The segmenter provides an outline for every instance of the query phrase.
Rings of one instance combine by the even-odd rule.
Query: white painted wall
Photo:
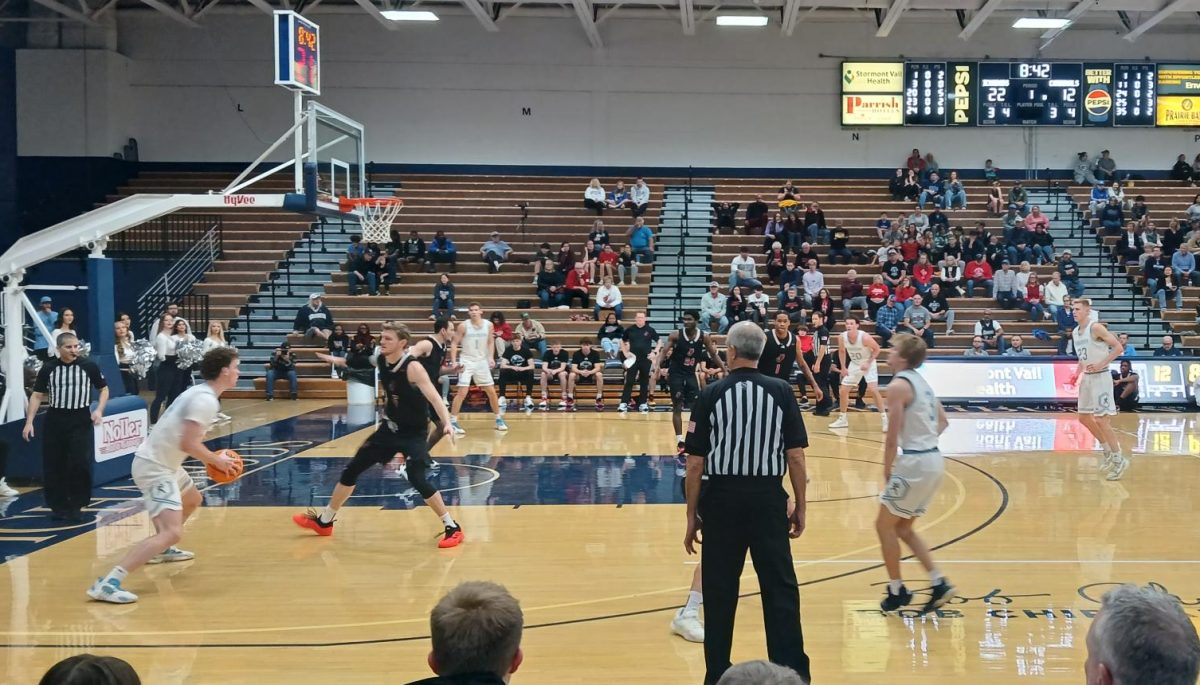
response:
[[[1181,151],[1193,156],[1200,148],[1192,130],[862,129],[857,142],[839,124],[839,60],[819,54],[865,57],[1029,57],[1035,54],[1038,33],[1016,32],[991,22],[968,43],[957,39],[958,24],[919,24],[903,18],[889,39],[876,39],[872,21],[802,23],[791,39],[780,38],[777,26],[762,31],[721,29],[701,23],[696,36],[683,36],[677,20],[610,19],[600,27],[606,48],[592,50],[574,19],[514,17],[501,22],[500,33],[486,33],[471,16],[446,17],[436,25],[407,25],[391,33],[364,15],[321,15],[319,8],[311,16],[322,25],[324,88],[321,101],[367,125],[368,157],[379,162],[612,166],[878,167],[898,164],[912,146],[935,151],[943,166],[976,167],[988,156],[1006,168],[1068,166],[1075,151],[1109,147],[1124,168],[1166,169]],[[120,16],[117,56],[109,61],[110,88],[128,96],[128,112],[107,100],[107,136],[90,135],[110,141],[136,136],[145,161],[250,161],[291,123],[291,95],[271,85],[271,25],[266,14],[207,15],[204,30],[190,30],[151,12]],[[61,112],[61,97],[80,98],[77,85],[42,88],[55,67],[70,68],[70,55],[25,50],[20,59],[20,154],[81,155],[80,112]],[[1200,44],[1175,36],[1156,38],[1152,32],[1133,45],[1109,31],[1071,29],[1052,44],[1044,58],[1200,59]]]
[[[135,123],[131,113],[136,104],[129,89],[128,59],[117,53],[105,50],[17,50],[18,156],[81,156],[106,157],[120,151],[128,138],[136,135]]]

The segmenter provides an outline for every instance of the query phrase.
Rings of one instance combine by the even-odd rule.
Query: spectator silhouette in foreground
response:
[[[523,615],[518,602],[504,587],[490,582],[468,581],[457,586],[444,596],[431,611],[430,624],[432,648],[427,659],[429,667],[438,676],[413,682],[408,685],[500,685],[508,682],[521,665],[524,656],[520,646],[523,626]]]
[[[80,654],[62,660],[50,668],[39,681],[39,685],[141,685],[141,680],[131,665],[119,658],[108,656],[100,656],[89,654]]]

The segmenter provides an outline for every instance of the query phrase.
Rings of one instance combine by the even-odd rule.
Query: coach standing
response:
[[[35,381],[22,435],[27,442],[34,434],[33,421],[41,404],[48,399],[48,410],[44,426],[43,453],[43,475],[45,500],[52,513],[50,518],[78,523],[84,520],[80,511],[90,503],[93,442],[93,426],[100,424],[108,398],[107,382],[96,363],[79,357],[80,345],[78,338],[72,333],[64,333],[57,338],[58,358],[45,361]],[[92,388],[99,391],[97,410],[89,412]]]
[[[704,550],[701,560],[706,621],[705,639],[706,685],[715,684],[730,666],[731,646],[739,589],[747,548],[751,555],[761,591],[768,656],[772,662],[789,667],[810,682],[809,660],[804,651],[798,592],[789,539],[799,537],[804,530],[806,509],[805,428],[789,383],[761,374],[756,367],[766,341],[764,332],[753,322],[741,322],[730,328],[726,343],[731,375],[706,387],[694,405],[685,444],[688,456],[686,473],[687,531],[684,543],[687,553],[694,554],[702,522]],[[781,481],[786,471],[795,496],[795,509],[788,513],[788,496]],[[702,495],[701,476],[708,476]]]

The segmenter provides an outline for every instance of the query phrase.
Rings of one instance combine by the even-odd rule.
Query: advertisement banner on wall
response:
[[[904,115],[903,100],[902,95],[843,95],[841,122],[843,126],[899,126],[903,124]]]
[[[148,436],[149,428],[148,411],[143,408],[105,416],[100,425],[94,427],[94,458],[98,464],[133,453]]]
[[[1157,97],[1156,118],[1157,126],[1186,127],[1200,127],[1200,94],[1196,97],[1172,96],[1161,96]]]
[[[843,62],[842,67],[842,93],[875,93],[898,94],[902,93],[904,89],[904,74],[905,68],[903,62]]]

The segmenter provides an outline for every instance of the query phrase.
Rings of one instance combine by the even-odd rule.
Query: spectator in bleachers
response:
[[[715,223],[714,227],[716,232],[722,234],[731,233],[735,231],[736,221],[736,215],[741,203],[725,201],[727,202],[712,202],[710,204],[715,216]]]
[[[1171,219],[1167,228],[1163,233],[1161,239],[1161,245],[1164,254],[1169,256],[1174,254],[1177,250],[1187,242],[1187,233],[1182,223],[1176,219]]]
[[[994,298],[1002,309],[1011,309],[1023,298],[1023,293],[1019,289],[1017,273],[1011,269],[1010,261],[1005,260],[1000,271],[993,274],[993,288]]]
[[[928,255],[920,253],[915,264],[912,268],[912,282],[918,293],[924,295],[928,293],[932,285],[937,272],[936,268],[931,264]]]
[[[1131,221],[1126,223],[1125,230],[1114,247],[1117,256],[1126,263],[1138,261],[1144,251],[1145,243],[1137,225]]]
[[[597,340],[605,355],[607,360],[614,361],[618,360],[621,344],[624,334],[624,330],[614,312],[609,312],[597,333]]]
[[[444,231],[438,230],[434,239],[429,243],[426,253],[427,257],[426,266],[427,272],[433,273],[437,264],[450,264],[450,272],[456,272],[457,266],[457,249],[452,240],[445,235]]]
[[[849,264],[856,255],[849,247],[850,233],[848,229],[844,227],[843,220],[839,218],[834,220],[834,224],[829,234],[830,248],[828,254],[830,264],[836,264],[839,257],[844,259],[846,264]]]
[[[1023,338],[1019,335],[1013,335],[1009,340],[1009,346],[1002,354],[1006,356],[1027,357],[1032,356],[1030,351],[1023,347]]]
[[[719,334],[724,334],[730,323],[727,316],[727,297],[720,292],[720,284],[716,281],[712,281],[709,285],[708,291],[701,296],[699,308],[700,314],[700,325],[704,331],[711,331],[713,321],[717,322]]]
[[[898,329],[899,332],[907,332],[923,339],[929,348],[934,348],[934,334],[931,328],[932,318],[931,312],[923,305],[923,298],[919,295],[914,295],[912,299],[912,305],[907,307],[903,316],[903,320]]]
[[[807,264],[807,268],[801,277],[806,305],[811,307],[813,301],[817,295],[825,286],[825,281],[824,274],[818,270],[818,265],[816,260],[810,260]]]
[[[930,173],[923,185],[923,189],[918,198],[918,208],[924,209],[926,202],[932,201],[934,207],[941,208],[945,206],[945,189],[939,174],[935,173]]]
[[[1115,159],[1111,157],[1110,151],[1106,149],[1101,151],[1101,155],[1095,162],[1094,174],[1097,180],[1118,180],[1118,171]]]
[[[330,356],[345,359],[349,355],[351,343],[351,339],[341,324],[335,324],[332,333],[327,342],[327,349]],[[336,377],[337,368],[335,365],[334,370],[334,374]]]
[[[603,375],[604,365],[601,360],[599,352],[592,348],[590,340],[585,338],[580,340],[580,348],[573,353],[569,367],[568,394],[573,409],[576,398],[576,392],[579,385],[592,385],[596,388],[595,401],[595,409],[601,412],[604,408],[603,395],[604,379]]]
[[[1093,172],[1093,164],[1087,152],[1079,152],[1074,163],[1073,173],[1073,177],[1076,184],[1084,184],[1093,185],[1101,181],[1096,176]]]
[[[940,266],[939,262],[943,261],[949,257],[953,257],[961,264],[965,262],[962,242],[957,234],[951,233],[946,239],[945,245],[939,249],[937,258],[933,260],[935,264]],[[962,227],[956,227],[956,231]]]
[[[898,306],[894,296],[888,296],[885,304],[876,311],[874,316],[875,326],[875,333],[880,337],[882,347],[890,347],[890,339],[895,333],[900,323],[904,310]]]
[[[830,296],[829,291],[825,288],[821,288],[813,299],[811,307],[811,311],[821,313],[826,324],[831,327],[835,324],[835,318],[834,314],[836,305],[834,301]]]
[[[915,231],[910,227],[909,233],[905,237],[900,246],[900,255],[907,269],[911,269],[915,263],[920,251],[920,243]]]
[[[985,347],[994,347],[998,353],[1003,353],[1006,347],[1003,326],[997,321],[993,319],[992,310],[987,309],[982,316],[975,324],[973,333],[975,337],[980,338],[983,342]]]
[[[803,245],[807,244],[804,239],[806,232],[801,220],[797,219],[796,216],[788,216],[784,221],[784,230],[781,242],[790,250],[795,251]]]
[[[874,320],[877,311],[886,304],[891,291],[884,282],[882,275],[878,274],[873,277],[872,283],[866,288],[867,310],[867,320]]]
[[[730,292],[726,299],[726,317],[730,326],[739,322],[749,320],[748,306],[742,288],[738,286],[730,288]]]
[[[563,273],[559,271],[554,263],[547,263],[546,267],[538,276],[537,290],[541,308],[545,309],[564,305],[563,294],[566,283],[566,278]]]
[[[999,216],[1003,214],[1006,203],[1006,199],[999,181],[998,180],[991,183],[987,200],[987,208],[989,213],[995,216]]]
[[[984,179],[989,182],[994,182],[998,180],[1000,170],[993,165],[993,161],[991,159],[987,159],[984,164],[983,173]]]
[[[1164,335],[1161,339],[1161,346],[1155,349],[1152,356],[1157,357],[1176,357],[1183,356],[1183,350],[1177,347],[1176,348],[1173,336],[1169,335]]]
[[[1031,321],[1038,322],[1050,317],[1044,305],[1044,300],[1043,289],[1036,273],[1030,273],[1025,287],[1022,308],[1029,312]]]
[[[1058,312],[1064,305],[1066,300],[1069,296],[1069,292],[1066,285],[1062,280],[1060,272],[1056,271],[1051,273],[1051,279],[1042,286],[1042,294],[1043,302],[1049,315],[1049,318],[1057,320],[1058,316]]]
[[[293,334],[304,335],[306,344],[312,342],[318,342],[322,345],[327,341],[332,332],[334,321],[332,313],[323,303],[320,293],[311,293],[308,298],[308,304],[299,308],[293,322]]]
[[[923,172],[925,168],[925,162],[917,148],[914,148],[906,161],[906,168],[911,171],[915,172],[919,174]]]
[[[964,270],[964,274],[966,281],[966,298],[974,297],[974,291],[977,286],[983,288],[990,296],[993,285],[993,275],[992,268],[983,255],[980,255],[968,262]]]
[[[512,253],[512,249],[506,241],[501,240],[499,232],[492,232],[488,241],[483,244],[479,251],[482,256],[484,262],[488,263],[489,273],[497,273],[500,269],[500,265],[506,261]]]
[[[781,211],[789,215],[793,215],[799,212],[802,207],[799,188],[789,179],[777,192],[777,205]]]
[[[750,255],[748,246],[742,246],[739,250],[739,255],[732,260],[730,266],[729,287],[742,286],[747,290],[761,285],[761,281],[757,277],[755,260]]]
[[[1139,375],[1133,372],[1131,362],[1127,360],[1122,360],[1119,365],[1119,372],[1112,372],[1117,408],[1122,412],[1138,412],[1138,397]]]
[[[370,246],[361,242],[361,236],[355,234],[351,239],[351,244],[346,253],[346,265],[348,284],[348,293],[352,296],[359,296],[359,287],[365,284],[367,288],[366,294],[377,295],[377,280],[373,264],[376,254]]]
[[[550,345],[550,349],[542,355],[540,379],[541,399],[537,406],[540,410],[545,411],[549,409],[549,384],[557,381],[560,391],[560,400],[558,406],[558,411],[569,411],[574,408],[568,392],[569,368],[569,354],[564,350],[558,340],[553,340]]]
[[[36,312],[36,316],[48,332],[52,332],[58,320],[58,313],[53,310],[53,302],[51,296],[42,296],[39,302],[39,308]],[[34,324],[34,354],[44,362],[52,355],[48,352],[49,344],[47,337],[43,335],[39,327]]]
[[[1195,256],[1187,246],[1181,246],[1174,253],[1171,258],[1171,265],[1181,285],[1186,286],[1200,286],[1200,274],[1196,269],[1196,260]]]
[[[778,276],[776,280],[779,290],[778,296],[781,297],[788,287],[794,285],[800,288],[803,272],[799,264],[798,260],[789,260],[785,259],[783,271]]]
[[[785,271],[788,261],[786,252],[782,247],[781,243],[775,241],[766,253],[767,278],[770,283],[778,285],[780,276]]]
[[[639,269],[639,262],[632,250],[632,248],[628,243],[623,245],[618,255],[617,267],[618,275],[618,285],[625,285],[626,274],[629,273],[629,285],[637,285],[637,280]]]
[[[951,170],[949,179],[945,182],[945,209],[953,211],[956,200],[959,204],[961,209],[967,209],[967,197],[964,185],[958,176],[958,171]]]
[[[785,291],[780,294],[778,306],[778,312],[785,313],[793,323],[799,323],[803,321],[805,304],[802,296],[798,288],[795,284],[790,284]]]
[[[537,352],[526,346],[523,339],[517,335],[500,356],[499,369],[499,407],[508,407],[507,389],[509,384],[515,384],[524,387],[524,398],[523,405],[526,410],[530,410],[535,406],[532,396],[535,371],[534,356]]]
[[[291,350],[288,342],[284,341],[277,346],[266,365],[265,384],[265,397],[267,401],[272,401],[274,397],[274,386],[276,378],[281,375],[288,379],[290,399],[298,400],[298,381],[296,369],[296,359],[294,354]]]
[[[986,260],[991,267],[994,274],[999,271],[1004,261],[1008,260],[1006,241],[998,236],[988,236],[984,254]]]
[[[1142,233],[1144,241],[1148,245],[1157,245],[1161,247],[1163,243],[1162,237],[1159,233],[1156,224],[1153,220],[1148,220],[1142,223]],[[1169,257],[1172,253],[1164,249],[1164,254]]]
[[[898,167],[895,171],[894,176],[889,179],[888,185],[889,193],[893,201],[902,201],[906,198],[905,181],[906,175],[905,170]]]
[[[1002,235],[1006,241],[1012,240],[1015,233],[1024,228],[1024,219],[1018,211],[1017,206],[1010,204],[1006,212],[1002,218]]]
[[[590,239],[585,243],[578,263],[583,265],[590,281],[596,282],[596,266],[600,252],[596,245]]]
[[[770,299],[763,291],[763,286],[760,284],[755,286],[753,292],[746,298],[747,308],[750,320],[760,325],[765,325],[773,316]]]
[[[940,174],[940,168],[938,163],[931,152],[927,152],[924,158],[925,164],[923,171],[922,181],[926,181],[934,174]]]
[[[1028,195],[1020,180],[1014,182],[1013,186],[1010,190],[1008,196],[1008,205],[1014,205],[1019,213],[1023,216],[1027,213],[1026,206],[1028,202]]]
[[[456,586],[439,601],[431,611],[429,622],[432,646],[426,662],[437,677],[414,682],[408,685],[499,685],[507,683],[523,662],[524,656],[520,646],[524,619],[520,606],[504,587],[489,582],[469,581]]]
[[[1123,210],[1128,210],[1129,206],[1125,193],[1123,189],[1123,184],[1119,181],[1114,180],[1110,185],[1108,191],[1110,199],[1115,199]]]
[[[595,320],[599,321],[599,312],[604,309],[612,310],[619,321],[623,315],[623,300],[622,295],[619,289],[614,283],[612,277],[603,277],[602,284],[597,290],[595,301],[595,306],[593,311]]]
[[[985,345],[982,337],[975,335],[972,340],[972,347],[964,351],[963,356],[966,357],[983,357],[990,356],[990,353]]]
[[[763,246],[764,250],[769,249],[770,245],[777,240],[786,244],[787,239],[786,224],[781,213],[776,213],[766,224],[763,232],[764,238]]]
[[[1186,210],[1187,221],[1192,222],[1200,220],[1200,193],[1193,197],[1193,201]]]
[[[891,236],[893,223],[888,214],[884,211],[880,216],[876,223],[876,227],[878,240],[885,242],[891,242]]]
[[[431,314],[428,320],[435,320],[440,317],[446,318],[452,321],[456,320],[455,311],[455,288],[448,273],[442,273],[433,288]]]
[[[492,325],[495,349],[498,357],[509,346],[514,339],[514,332],[512,326],[507,323],[504,313],[500,311],[494,311],[489,318]]]
[[[1055,260],[1054,251],[1054,239],[1052,234],[1044,227],[1039,227],[1032,233],[1031,246],[1035,260],[1039,264],[1054,264]]]
[[[919,174],[912,170],[907,170],[904,181],[904,199],[910,202],[915,202],[919,196],[922,188]]]
[[[811,202],[804,215],[803,225],[805,228],[808,241],[815,244],[820,244],[828,240],[829,233],[825,215],[821,207],[819,202]]]
[[[424,263],[426,254],[426,245],[416,230],[412,230],[405,241],[399,243],[397,255],[399,263],[405,265],[414,264],[419,270]]]
[[[38,685],[141,685],[142,681],[132,666],[127,662],[117,657],[86,654],[80,654],[63,659],[53,665],[41,678]],[[749,664],[738,664],[743,667]]]
[[[1164,272],[1165,268],[1170,266],[1170,261],[1163,257],[1159,247],[1152,248],[1151,258],[1146,261],[1142,274],[1146,284],[1152,294],[1158,290],[1157,284],[1159,280]]]
[[[583,204],[586,209],[594,210],[597,215],[602,215],[606,206],[606,194],[598,179],[593,178],[585,190]]]
[[[631,213],[633,218],[637,218],[643,216],[649,207],[650,199],[650,189],[642,177],[637,177],[631,193]]]
[[[1096,217],[1101,209],[1109,203],[1108,190],[1102,182],[1097,182],[1092,185],[1089,198],[1089,209],[1093,217]]]
[[[655,256],[655,241],[652,229],[644,224],[644,220],[639,216],[627,233],[628,241],[638,262],[649,264],[654,262]]]
[[[1049,218],[1041,212],[1040,207],[1036,205],[1032,207],[1031,211],[1024,219],[1023,223],[1026,230],[1032,231],[1038,228],[1049,228]]]
[[[1200,152],[1195,157],[1192,164],[1192,176],[1194,180],[1200,181]]]
[[[574,269],[577,259],[576,254],[568,241],[564,241],[560,243],[560,250],[555,254],[556,262],[556,266],[559,272],[565,275]]]
[[[1175,275],[1172,267],[1168,265],[1164,267],[1162,276],[1157,280],[1155,292],[1161,312],[1165,314],[1167,306],[1167,300],[1172,297],[1175,302],[1175,307],[1176,311],[1182,311],[1183,292],[1183,288],[1179,280]]]
[[[596,259],[596,269],[600,279],[608,278],[615,281],[617,277],[617,268],[619,256],[611,244],[604,244],[601,249]]]
[[[936,285],[940,284],[941,288],[948,297],[962,297],[963,271],[962,266],[954,256],[947,256],[939,274]]]
[[[819,269],[821,262],[821,258],[812,244],[805,242],[800,245],[800,249],[796,252],[795,259],[798,268],[806,268],[810,261],[815,261]]]
[[[596,246],[601,246],[610,244],[610,236],[606,229],[602,220],[596,219],[593,223],[592,228],[588,235],[588,240],[592,241]]]
[[[912,214],[908,215],[907,220],[908,226],[918,232],[923,232],[930,227],[928,216],[924,214],[922,206],[916,206]]]
[[[1077,324],[1072,307],[1072,299],[1069,297],[1064,300],[1064,305],[1056,317],[1056,327],[1057,347],[1056,354],[1061,355],[1074,354],[1072,334]],[[1129,348],[1125,348],[1128,354]]]
[[[756,194],[755,200],[746,206],[744,230],[747,235],[755,235],[763,232],[767,225],[769,212],[769,206],[764,202],[761,194]]]
[[[1137,195],[1134,199],[1133,203],[1130,209],[1130,219],[1143,225],[1148,221],[1150,209],[1146,203],[1145,195]]]
[[[548,242],[542,242],[539,246],[531,261],[533,265],[533,283],[536,285],[538,277],[548,262],[556,262],[557,257],[552,251]]]
[[[866,313],[868,309],[867,300],[862,283],[858,279],[856,270],[850,269],[840,287],[843,313],[843,319],[849,318],[851,308],[857,308]]]
[[[605,203],[607,209],[626,209],[632,205],[632,201],[629,193],[625,188],[622,180],[618,180],[614,189],[606,193]]]
[[[895,288],[893,288],[892,293],[898,306],[905,310],[912,304],[912,299],[918,294],[915,288],[912,284],[910,276],[903,276]]]
[[[1123,352],[1120,358],[1124,358],[1135,357],[1139,355],[1139,351],[1129,339],[1129,334],[1124,332],[1118,334],[1118,340],[1123,344]]]
[[[1064,250],[1060,255],[1058,266],[1058,271],[1067,287],[1069,293],[1072,298],[1079,297],[1083,294],[1084,289],[1082,284],[1079,280],[1079,269],[1077,264],[1073,260],[1070,250]]]
[[[542,325],[539,320],[529,316],[529,312],[525,312],[521,314],[521,325],[517,327],[516,336],[521,338],[526,344],[530,351],[537,350],[539,355],[546,355],[546,326]]]
[[[950,304],[947,296],[951,291],[942,289],[940,284],[934,283],[928,295],[923,297],[923,305],[930,313],[930,325],[939,322],[944,322],[946,326],[946,335],[954,335],[953,329],[955,318],[955,313]]]
[[[1028,261],[1021,261],[1016,271],[1017,289],[1018,299],[1024,299],[1025,288],[1032,273],[1032,267]]]

